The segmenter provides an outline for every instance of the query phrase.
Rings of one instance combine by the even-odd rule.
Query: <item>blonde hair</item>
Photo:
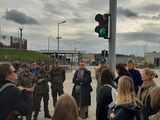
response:
[[[157,87],[153,88],[150,92],[150,97],[151,101],[150,102],[153,112],[155,113],[159,111],[160,111],[160,87]]]
[[[153,79],[158,77],[158,75],[152,70],[148,68],[144,68],[143,70],[145,74],[145,75],[150,76],[150,80],[154,80]]]
[[[54,116],[53,114],[52,120],[78,120],[79,115],[78,114],[78,108],[75,100],[72,96],[65,94],[64,94],[60,96],[56,104],[55,109]]]
[[[127,76],[123,76],[119,79],[118,84],[118,91],[117,89],[118,93],[115,101],[116,104],[122,104],[126,102],[135,102],[135,98],[134,85],[132,78],[131,78]]]

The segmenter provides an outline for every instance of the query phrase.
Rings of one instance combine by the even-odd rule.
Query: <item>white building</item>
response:
[[[144,60],[145,63],[148,64],[152,64],[156,66],[159,66],[159,63],[160,53],[158,53],[155,51],[153,52],[151,52],[145,53]]]

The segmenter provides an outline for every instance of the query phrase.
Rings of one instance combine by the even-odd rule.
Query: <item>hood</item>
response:
[[[140,100],[136,99],[135,102],[130,102],[132,103],[127,102],[123,104],[121,104],[116,106],[116,109],[120,108],[120,107],[125,109],[129,109],[136,112],[138,111],[142,111],[143,107],[143,104]]]

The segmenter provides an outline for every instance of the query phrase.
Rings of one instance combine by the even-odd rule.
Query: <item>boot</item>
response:
[[[85,119],[88,118],[88,111],[86,111],[85,114]]]
[[[33,120],[37,120],[38,114],[40,112],[35,112],[33,116]]]
[[[45,113],[44,117],[47,118],[52,118],[50,114],[49,113]]]

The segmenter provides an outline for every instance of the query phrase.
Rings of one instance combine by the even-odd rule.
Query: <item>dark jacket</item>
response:
[[[6,120],[7,116],[12,112],[16,111],[21,115],[26,115],[28,113],[28,109],[24,99],[23,100],[23,95],[18,88],[17,88],[13,85],[10,86],[6,88],[2,91],[0,93],[0,120]],[[3,84],[5,84],[9,82],[10,81],[5,81],[7,82]]]
[[[135,86],[141,86],[143,82],[141,78],[141,74],[140,74],[139,70],[132,69],[127,71],[129,71],[129,72],[132,76],[133,81]]]
[[[72,95],[75,99],[78,105],[80,105],[82,107],[86,106],[91,105],[91,94],[90,94],[93,89],[92,88],[90,84],[92,82],[91,73],[89,70],[85,69],[84,71],[83,80],[76,79],[78,78],[77,73],[78,75],[78,70],[76,70],[76,71],[73,78],[73,82],[74,86],[73,85]],[[80,98],[79,96],[76,92],[76,87],[78,85],[81,87],[80,92],[81,90],[80,95],[81,93],[80,97],[81,96]]]
[[[97,102],[96,115],[96,120],[108,120],[107,115],[108,115],[108,111],[109,107],[108,106],[113,100],[112,101],[113,98],[112,97],[111,90],[115,88],[111,88],[110,86],[106,85],[105,85],[101,87],[98,92],[97,98]]]
[[[118,75],[114,80],[114,83],[115,81],[118,86],[118,82],[121,76]],[[132,74],[128,72],[126,73],[128,74],[123,74],[125,75],[132,78]],[[122,76],[123,76],[124,75],[122,75]]]
[[[50,71],[51,81],[51,86],[52,90],[59,90],[63,89],[63,82],[64,82],[66,78],[65,71],[62,67],[58,66],[60,67],[55,68]]]
[[[49,84],[48,86],[49,79],[46,71],[44,71],[46,70],[42,68],[38,70],[37,73],[37,79],[34,81],[36,81],[35,94],[48,94],[49,90]],[[42,82],[38,83],[38,79],[39,80],[42,79],[44,80]]]
[[[109,120],[134,120],[136,116],[136,114],[140,112],[141,110],[142,112],[143,106],[142,102],[140,102],[137,98],[136,103],[126,103],[118,105],[113,105],[115,106],[111,108],[112,110],[113,111],[108,115],[110,116],[112,112],[115,114],[115,116]]]

